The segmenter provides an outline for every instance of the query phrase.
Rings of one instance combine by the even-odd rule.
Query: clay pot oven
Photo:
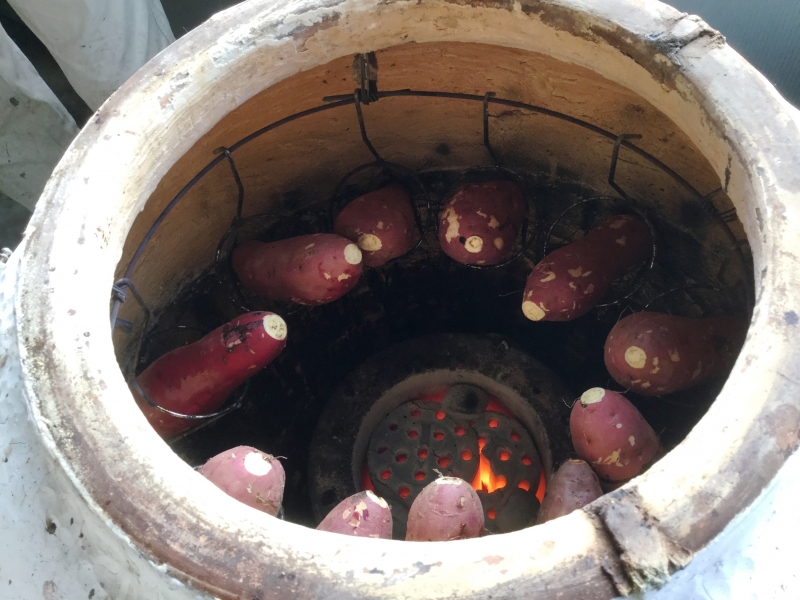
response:
[[[662,584],[752,501],[796,446],[799,412],[796,382],[799,213],[798,127],[793,113],[772,87],[705,24],[659,3],[623,0],[587,5],[570,1],[373,3],[363,1],[282,3],[255,0],[220,14],[151,61],[96,113],[57,168],[36,211],[19,270],[17,313],[25,386],[47,447],[94,509],[171,575],[224,598],[481,598],[609,598],[649,584]],[[225,496],[183,462],[151,430],[131,398],[119,365],[128,370],[144,320],[134,302],[126,302],[118,316],[132,323],[132,332],[109,335],[109,289],[125,270],[145,233],[184,186],[224,148],[269,124],[319,106],[324,96],[353,95],[352,57],[376,51],[379,90],[432,90],[481,97],[489,91],[512,104],[490,104],[492,145],[505,164],[609,194],[608,166],[617,134],[639,134],[635,146],[669,167],[702,196],[722,187],[722,192],[704,202],[729,215],[728,232],[703,246],[699,269],[722,266],[713,253],[731,236],[752,249],[752,273],[738,274],[755,295],[750,335],[729,380],[705,416],[683,442],[645,474],[584,510],[547,524],[509,534],[443,545],[337,537],[257,513]],[[338,108],[312,113],[261,136],[233,152],[246,192],[246,212],[292,213],[331,193],[331,186],[355,166],[370,160],[351,102]],[[151,308],[161,308],[212,264],[215,246],[235,215],[237,192],[227,161],[221,159],[195,184],[154,233],[130,276]],[[362,107],[371,143],[385,158],[414,170],[460,168],[489,162],[481,121],[482,103],[469,98],[396,96]],[[630,198],[650,198],[664,222],[692,225],[699,198],[628,144],[615,179]],[[593,125],[595,130],[547,114],[548,109]],[[546,109],[532,115],[514,102]]]

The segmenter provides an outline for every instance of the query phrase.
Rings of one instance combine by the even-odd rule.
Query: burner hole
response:
[[[405,486],[403,486],[399,488],[398,494],[400,498],[404,499],[408,497],[410,493],[410,489]]]
[[[440,441],[444,439],[445,435],[443,431],[438,431],[434,432],[433,436],[435,440]]]
[[[532,465],[532,460],[531,458],[527,456],[523,456],[521,460],[522,463],[527,466]]]
[[[418,431],[414,429],[409,429],[411,430],[408,430],[407,434],[409,438],[414,439],[418,437],[419,436],[419,432]]]
[[[442,456],[437,461],[439,466],[443,468],[447,468],[451,461],[451,458],[448,456]]]
[[[394,423],[393,423],[389,425],[389,430],[392,431],[396,431],[398,428],[398,424]]]
[[[417,418],[419,417],[421,413],[420,410],[416,409],[415,409],[410,412],[412,417]]]
[[[336,491],[332,488],[330,488],[324,492],[321,497],[321,500],[324,505],[328,505],[333,504],[336,500]]]
[[[510,438],[511,436],[512,441],[518,442],[521,438],[519,434],[515,432],[512,432]]]
[[[508,461],[511,457],[511,453],[507,450],[501,450],[499,454],[499,457],[501,461]]]
[[[391,476],[391,470],[389,469],[385,469],[381,471],[380,476],[381,480],[386,480],[390,478]]]
[[[407,459],[407,455],[404,453],[400,453],[395,456],[395,460],[399,463],[404,463]]]
[[[494,508],[490,508],[486,513],[488,518],[492,520],[494,520],[496,516],[496,511]]]
[[[423,481],[426,477],[425,473],[421,471],[417,471],[414,475],[414,478],[418,481]]]
[[[518,487],[523,490],[528,491],[530,490],[530,482],[526,480],[520,480],[518,484]]]
[[[507,480],[505,476],[501,475],[497,475],[495,478],[497,488],[500,489],[505,488],[507,484]]]
[[[471,460],[473,456],[471,451],[467,449],[466,449],[461,452],[461,456],[462,460],[467,461]]]
[[[459,426],[458,426],[454,429],[454,433],[458,436],[462,436],[465,435],[465,430],[463,427]]]
[[[427,448],[420,448],[418,452],[418,457],[423,460],[427,457],[428,453],[428,452]]]
[[[445,418],[446,414],[444,411],[440,410],[435,413],[435,415],[437,420],[442,420]]]
[[[488,426],[491,428],[497,428],[499,425],[499,421],[496,419],[490,419],[488,422]]]

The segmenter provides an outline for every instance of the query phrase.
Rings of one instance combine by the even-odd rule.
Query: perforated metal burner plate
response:
[[[404,531],[407,511],[422,489],[441,475],[459,477],[479,488],[478,493],[484,508],[486,529],[493,533],[513,531],[532,524],[538,511],[539,503],[535,495],[541,474],[541,461],[533,440],[518,421],[498,412],[485,411],[477,415],[447,413],[438,402],[420,400],[405,403],[387,415],[373,431],[367,454],[367,467],[376,492],[392,504],[396,527]],[[482,454],[489,464],[498,488],[475,485]]]

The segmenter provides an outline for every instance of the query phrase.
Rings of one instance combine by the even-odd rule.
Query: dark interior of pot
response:
[[[129,275],[153,314],[147,319],[134,301],[121,306],[115,342],[122,371],[129,379],[165,352],[195,340],[244,311],[269,310],[280,314],[288,325],[287,346],[277,359],[251,379],[240,408],[169,441],[172,449],[194,467],[232,446],[249,445],[280,457],[286,471],[283,518],[312,528],[346,491],[381,489],[380,472],[366,468],[370,434],[408,399],[437,403],[455,381],[440,380],[425,393],[382,404],[370,418],[349,426],[354,435],[340,459],[351,480],[336,490],[313,478],[313,456],[330,441],[319,437],[320,422],[356,420],[352,408],[336,408],[335,400],[363,365],[402,346],[424,355],[429,344],[448,344],[435,336],[469,334],[477,349],[493,343],[547,368],[545,400],[503,401],[500,388],[492,393],[494,408],[510,419],[507,433],[530,438],[541,471],[515,476],[540,496],[547,484],[527,479],[550,474],[569,454],[569,405],[587,389],[597,387],[626,391],[609,376],[602,357],[606,336],[621,317],[645,309],[692,317],[749,313],[752,302],[752,268],[744,232],[715,172],[686,135],[656,108],[624,87],[592,72],[545,56],[507,48],[456,43],[397,46],[376,52],[378,99],[361,93],[363,136],[352,94],[364,72],[350,55],[287,79],[237,107],[174,164],[131,229],[119,271],[121,277],[154,221],[186,185],[192,184],[149,239]],[[411,192],[417,218],[419,244],[408,253],[378,268],[366,268],[356,286],[339,300],[317,307],[265,300],[244,289],[229,266],[230,250],[247,239],[267,241],[332,230],[332,218],[348,201],[388,183],[399,183]],[[651,259],[618,280],[600,304],[586,315],[567,322],[532,322],[520,310],[527,274],[545,254],[576,239],[610,215],[633,213],[645,217],[655,235]],[[441,206],[465,182],[510,179],[523,188],[529,214],[509,264],[478,269],[453,261],[439,247],[436,222]],[[657,398],[625,393],[654,429],[666,451],[679,443],[713,402],[723,379]],[[361,397],[365,416],[379,400],[372,381],[349,394]],[[484,374],[516,362],[487,350],[492,362]],[[198,180],[192,179],[216,157],[217,162]],[[435,416],[436,405],[418,405]],[[465,364],[472,360],[462,344]]]

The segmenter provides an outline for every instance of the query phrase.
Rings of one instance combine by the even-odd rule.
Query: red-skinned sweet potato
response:
[[[628,316],[620,320],[610,332],[605,344],[604,355],[606,367],[613,378],[622,385],[640,394],[651,396],[667,394],[694,386],[724,374],[731,368],[744,341],[748,325],[744,319],[732,317],[720,317],[696,319],[645,311]]]
[[[590,466],[583,460],[571,459],[562,464],[547,484],[547,489],[538,514],[536,523],[540,524],[568,514],[585,506],[604,494],[597,476]]]
[[[484,526],[484,512],[479,497],[469,483],[456,477],[441,477],[428,484],[415,499],[409,511],[406,537],[406,541],[444,541],[473,538],[480,535]]]
[[[245,504],[274,516],[278,514],[282,501],[285,483],[285,473],[279,459],[248,446],[238,446],[214,456],[198,469],[200,473],[233,498]]]
[[[643,219],[630,215],[617,215],[606,220],[580,239],[549,254],[535,266],[528,278],[523,296],[522,310],[527,318],[534,321],[568,321],[579,317],[590,311],[606,293],[612,282],[648,258],[652,251],[652,238],[649,226]]]
[[[523,195],[519,187],[510,181],[499,180],[483,183],[465,185],[451,197],[444,207],[439,218],[439,241],[444,252],[453,259],[463,264],[480,265],[491,265],[499,263],[511,253],[525,218],[526,206]]]
[[[413,246],[415,238],[415,226],[414,215],[409,195],[406,190],[398,186],[388,186],[379,190],[368,193],[352,201],[337,215],[334,225],[334,233],[357,243],[363,254],[363,261],[366,266],[377,267],[391,259],[405,254]]]
[[[334,507],[316,528],[318,530],[360,537],[368,537],[386,539],[392,539],[392,519],[391,508],[385,500],[370,491],[362,491],[347,498]]]
[[[245,242],[234,250],[232,257],[232,265],[243,284],[258,295],[268,299],[290,301],[305,305],[319,305],[338,299],[353,287],[359,279],[362,269],[362,254],[358,246],[347,239],[334,234],[312,234],[266,243],[251,241]]]
[[[280,316],[269,312],[250,312],[242,315],[213,331],[197,342],[174,350],[159,358],[146,368],[136,379],[142,390],[155,402],[169,410],[183,414],[196,415],[213,413],[223,404],[228,396],[247,379],[268,365],[285,347],[288,326]],[[150,423],[162,437],[169,438],[196,425],[199,421],[183,419],[169,415],[151,406],[131,387],[134,397]]]
[[[579,401],[575,402],[570,417],[570,429],[573,445],[579,457],[589,463],[600,476],[613,481],[625,480],[636,476],[655,455],[659,447],[658,437],[636,408],[623,396],[619,393],[601,388],[592,388],[583,393]]]

